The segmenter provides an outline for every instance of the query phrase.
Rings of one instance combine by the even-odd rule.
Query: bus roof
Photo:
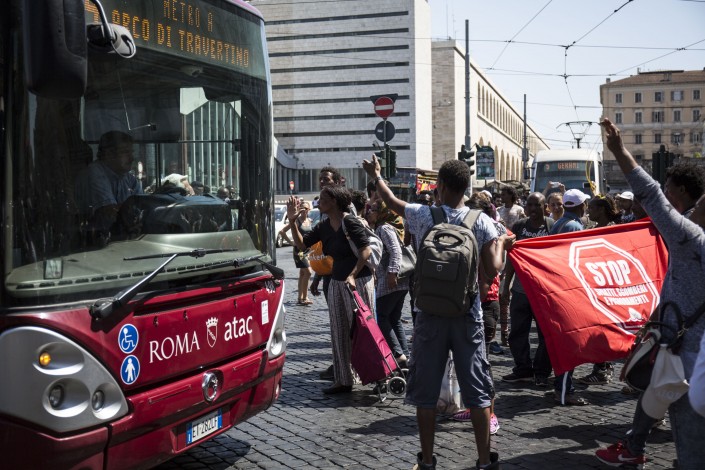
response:
[[[258,16],[259,18],[264,19],[262,14],[257,8],[243,0],[228,0],[230,4],[231,3],[237,5],[237,6],[249,11]]]
[[[580,160],[578,161],[593,160],[597,160],[601,158],[601,156],[597,151],[590,149],[559,149],[557,150],[544,150],[537,152],[534,158],[534,162],[549,161],[556,161],[560,160],[565,161]]]

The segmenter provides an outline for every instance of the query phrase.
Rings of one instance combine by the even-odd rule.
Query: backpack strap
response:
[[[548,217],[545,216],[544,219],[547,229],[550,232],[555,222],[552,218]]]
[[[470,209],[470,210],[466,215],[461,225],[462,225],[469,229],[472,229],[479,217],[482,211],[474,209]]]
[[[441,207],[433,205],[435,206],[430,206],[430,209],[434,226],[447,221],[446,215],[444,210]]]

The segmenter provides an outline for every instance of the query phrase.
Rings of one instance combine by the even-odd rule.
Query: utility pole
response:
[[[465,61],[465,131],[465,145],[467,150],[471,147],[470,132],[470,67],[469,44],[469,20],[466,19],[465,24],[465,44],[466,48]]]
[[[469,43],[469,20],[465,19],[465,45],[466,49],[465,60],[465,131],[465,149],[471,149],[470,126],[470,66]],[[471,186],[474,179],[471,175]]]
[[[528,145],[527,122],[527,107],[526,94],[524,94],[524,98],[523,129],[523,141],[522,158],[523,166],[522,164],[523,172],[522,179],[526,180],[530,180],[531,176],[529,173],[529,164],[528,166],[529,158]]]

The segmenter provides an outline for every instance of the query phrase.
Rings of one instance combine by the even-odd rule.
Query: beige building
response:
[[[492,181],[522,180],[523,172],[522,156],[524,129],[523,112],[515,108],[502,93],[471,60],[470,75],[470,136],[473,150],[477,150],[476,145],[493,148],[495,157],[495,178],[483,178],[478,174],[474,183],[476,188]],[[433,114],[433,168],[437,169],[445,160],[456,157],[461,145],[465,142],[465,49],[455,40],[432,42],[433,82],[432,92]],[[529,125],[527,127],[527,144],[530,158],[538,151],[550,148]]]
[[[318,191],[318,170],[329,164],[340,169],[350,188],[363,189],[367,180],[360,161],[374,151],[373,142],[380,143],[374,131],[381,119],[375,115],[371,96],[397,94],[394,112],[388,119],[394,126],[397,134],[388,142],[397,154],[397,166],[437,170],[445,160],[456,157],[465,136],[465,95],[464,50],[453,41],[431,42],[431,4],[426,0],[361,0],[353,2],[270,0],[251,0],[252,5],[264,13],[273,87],[274,131],[278,144],[276,177],[278,193],[289,193],[289,181],[293,181],[297,193]],[[474,64],[471,74],[471,143],[494,149],[498,180],[522,180],[523,117]],[[548,147],[529,128],[529,154]],[[479,185],[492,180],[479,179]]]
[[[277,190],[288,192],[288,181],[294,181],[297,192],[318,191],[318,169],[331,164],[340,169],[350,188],[365,188],[366,177],[360,161],[374,152],[373,142],[379,142],[374,131],[381,119],[375,115],[371,96],[397,94],[394,112],[387,120],[395,126],[396,134],[388,143],[397,151],[397,165],[430,168],[432,143],[431,102],[431,54],[430,7],[427,0],[361,0],[353,2],[270,0],[254,0],[250,3],[264,13],[273,87],[274,130],[280,149],[277,158]]]
[[[625,144],[638,161],[647,171],[651,170],[652,154],[658,151],[662,145],[681,160],[693,160],[703,162],[703,131],[705,112],[705,70],[675,71],[640,72],[636,75],[620,80],[612,81],[608,78],[605,84],[600,86],[600,98],[603,109],[603,115],[610,118],[621,130]],[[612,154],[607,148],[603,136],[605,177],[612,189],[626,188],[626,182]]]

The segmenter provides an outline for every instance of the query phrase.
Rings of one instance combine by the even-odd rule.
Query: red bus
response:
[[[134,469],[155,466],[267,409],[280,395],[286,345],[283,271],[274,265],[272,121],[271,87],[263,18],[251,5],[239,0],[85,0],[9,0],[0,19],[0,134],[2,240],[0,302],[0,452],[6,468]],[[201,195],[189,195],[187,183],[197,180],[211,188]]]

